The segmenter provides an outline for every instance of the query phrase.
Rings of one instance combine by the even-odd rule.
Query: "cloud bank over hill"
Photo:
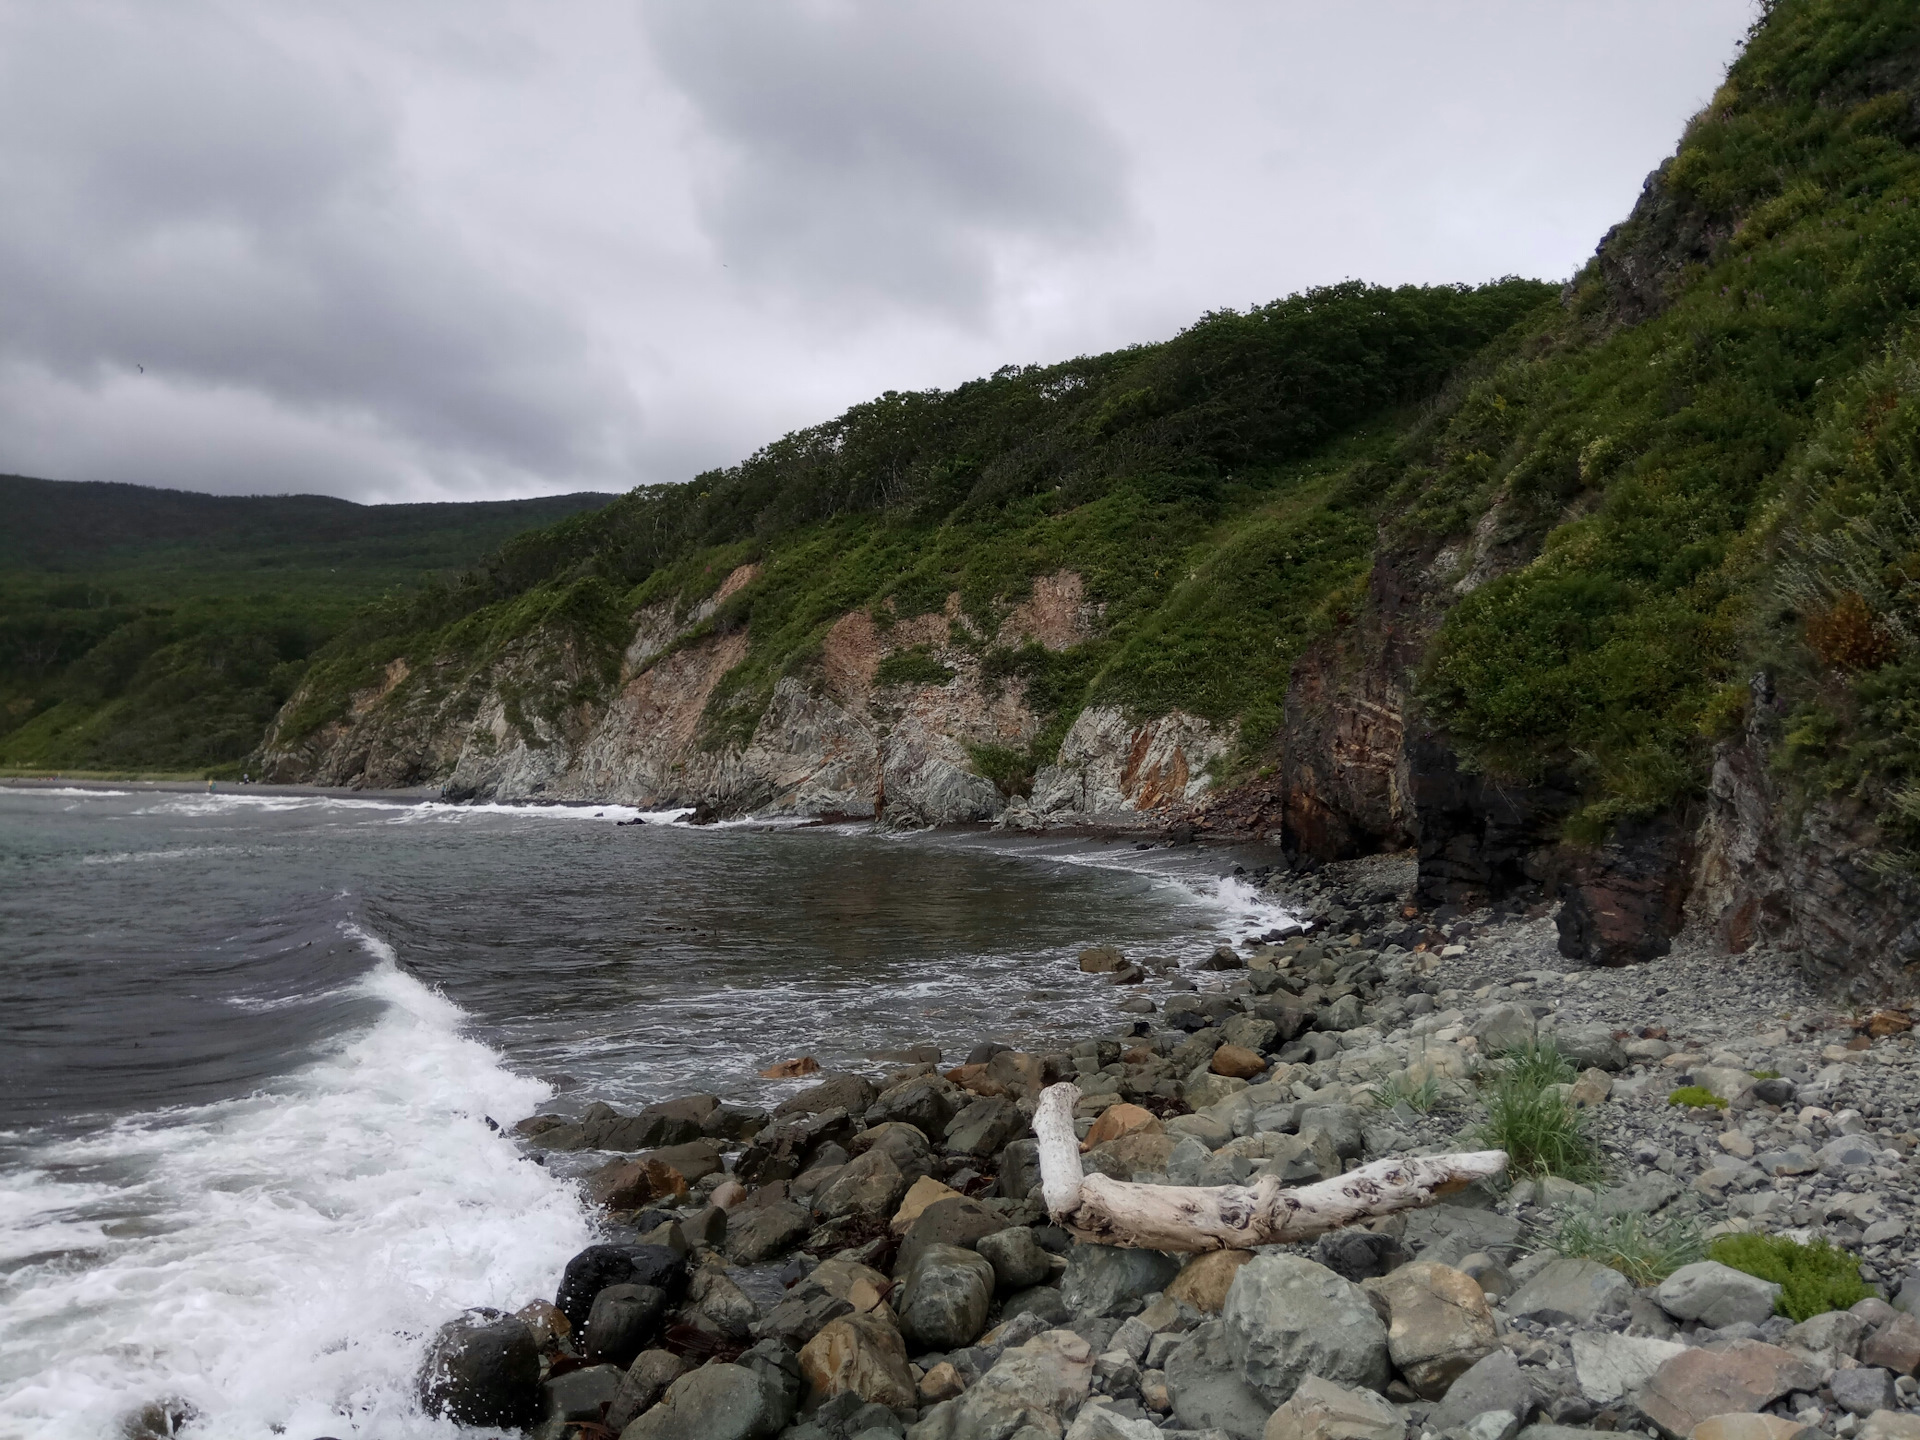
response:
[[[244,492],[315,490],[363,499],[476,498],[679,480],[883,389],[950,385],[1011,360],[1048,360],[1166,335],[1199,314],[1354,275],[1390,283],[1571,272],[1716,83],[1751,13],[1746,1],[1476,5],[1469,13],[1400,0],[1321,15],[1236,4],[1178,13],[1143,4],[944,7],[815,0],[752,11],[646,3],[382,6],[358,0],[307,12],[190,0],[166,9],[110,3],[0,10],[0,470]]]

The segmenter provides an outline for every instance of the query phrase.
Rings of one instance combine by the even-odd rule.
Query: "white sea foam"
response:
[[[132,1118],[93,1138],[43,1148],[31,1168],[0,1179],[0,1253],[18,1265],[0,1281],[0,1435],[75,1440],[114,1433],[120,1416],[155,1399],[183,1398],[204,1417],[189,1433],[214,1440],[270,1434],[402,1437],[452,1436],[454,1427],[419,1414],[411,1380],[432,1330],[470,1305],[514,1306],[551,1291],[561,1265],[592,1236],[577,1193],[526,1159],[482,1117],[517,1118],[546,1098],[546,1086],[510,1074],[491,1050],[461,1033],[462,1012],[400,971],[378,939],[362,936],[380,960],[359,985],[385,1005],[380,1019],[271,1091],[234,1102]]]
[[[1046,855],[1050,860],[1092,868],[1125,871],[1173,889],[1191,903],[1195,903],[1211,914],[1213,926],[1223,940],[1243,940],[1276,929],[1289,932],[1304,929],[1310,923],[1290,908],[1264,895],[1256,886],[1237,876],[1205,877],[1168,872],[1161,851],[1063,849]]]

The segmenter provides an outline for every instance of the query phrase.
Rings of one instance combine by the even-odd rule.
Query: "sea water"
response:
[[[763,1104],[799,1087],[757,1078],[771,1061],[811,1053],[826,1068],[874,1068],[867,1052],[932,1042],[954,1054],[984,1038],[1038,1046],[1110,1030],[1114,991],[1074,965],[1087,943],[1188,959],[1289,918],[1237,877],[1224,852],[962,833],[899,836],[855,827],[689,826],[622,807],[462,807],[334,797],[57,789],[0,789],[0,1437],[110,1437],[142,1407],[168,1403],[203,1437],[452,1436],[459,1428],[419,1413],[411,1381],[432,1331],[460,1310],[550,1296],[565,1258],[594,1239],[593,1221],[569,1176],[535,1163],[503,1132],[519,1117],[606,1100],[624,1109],[696,1090]]]

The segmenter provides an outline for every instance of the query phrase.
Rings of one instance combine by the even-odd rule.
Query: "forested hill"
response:
[[[125,484],[68,482],[0,475],[0,720],[0,766],[73,769],[192,771],[235,768],[303,672],[307,660],[362,604],[417,585],[431,572],[459,572],[521,532],[605,505],[613,496],[591,493],[499,502],[363,505],[324,496],[217,496]]]
[[[1909,0],[1767,0],[1723,84],[1571,284],[1389,290],[1353,284],[1204,318],[1170,342],[1042,367],[1012,367],[948,393],[889,394],[684,486],[654,488],[511,543],[458,581],[367,612],[316,663],[259,752],[278,774],[372,784],[441,779],[460,794],[715,802],[723,807],[1027,823],[1176,811],[1231,786],[1247,826],[1318,857],[1418,842],[1427,902],[1559,899],[1567,954],[1615,961],[1659,954],[1686,915],[1711,921],[1732,949],[1769,936],[1841,969],[1895,976],[1920,961],[1920,497],[1920,9]]]

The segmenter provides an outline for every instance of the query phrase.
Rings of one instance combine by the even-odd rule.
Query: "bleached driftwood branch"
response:
[[[1432,1203],[1436,1198],[1502,1172],[1508,1160],[1504,1151],[1469,1152],[1379,1161],[1326,1181],[1290,1190],[1270,1176],[1250,1186],[1176,1187],[1118,1181],[1099,1174],[1083,1175],[1072,1110],[1081,1093],[1074,1084],[1049,1086],[1040,1097],[1033,1124],[1038,1141],[1043,1197],[1053,1220],[1084,1240],[1108,1245],[1179,1252],[1239,1249],[1304,1240],[1357,1222]]]

